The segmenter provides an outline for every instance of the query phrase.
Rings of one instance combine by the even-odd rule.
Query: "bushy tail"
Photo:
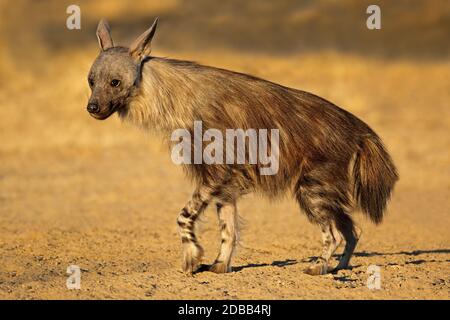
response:
[[[395,183],[399,177],[396,169],[391,158],[384,147],[380,139],[374,134],[364,140],[359,151],[357,152],[353,168],[354,186],[354,194],[359,206],[362,210],[374,223],[379,224],[382,220],[385,207]]]

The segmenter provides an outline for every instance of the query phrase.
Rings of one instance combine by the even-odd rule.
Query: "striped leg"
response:
[[[322,238],[323,245],[322,252],[321,256],[316,260],[314,264],[309,267],[304,272],[311,275],[320,275],[325,274],[331,269],[328,265],[329,260],[337,248],[340,244],[342,240],[338,232],[333,228],[332,223],[326,222],[321,224]]]
[[[350,205],[346,190],[347,186],[345,178],[340,179],[334,175],[333,167],[329,167],[325,165],[313,170],[304,175],[302,179],[298,182],[295,191],[298,202],[306,214],[310,221],[320,226],[322,233],[322,240],[323,242],[322,253],[315,263],[305,270],[305,273],[312,275],[320,275],[325,274],[332,268],[329,268],[329,260],[339,245],[343,238],[348,244],[350,239],[350,235],[353,234],[354,226],[353,222],[347,211]],[[351,242],[349,248],[346,250],[347,254],[342,261],[345,263],[350,252],[354,246]]]
[[[231,271],[231,259],[239,237],[238,215],[235,201],[227,203],[217,203],[217,212],[218,214],[222,240],[221,241],[220,251],[213,265],[211,266],[210,271],[217,273],[225,273]]]
[[[195,234],[195,222],[197,219],[203,212],[206,208],[210,199],[210,194],[200,188],[193,194],[191,199],[182,210],[178,217],[177,221],[183,249],[183,253],[182,270],[187,273],[191,274],[196,271],[199,266],[203,254],[203,250],[199,243]]]

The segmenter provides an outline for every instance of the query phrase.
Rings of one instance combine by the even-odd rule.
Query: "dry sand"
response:
[[[395,56],[391,58],[361,54],[356,46],[347,51],[323,48],[307,52],[282,54],[261,48],[258,53],[229,47],[223,48],[180,49],[161,39],[179,24],[164,24],[155,43],[155,55],[195,60],[207,64],[249,73],[323,96],[362,118],[381,135],[399,168],[401,179],[396,188],[383,225],[375,227],[356,212],[355,217],[364,232],[352,261],[352,269],[315,277],[304,274],[303,270],[320,251],[320,231],[309,223],[292,200],[286,199],[273,204],[252,195],[240,202],[240,212],[247,222],[231,273],[219,275],[204,271],[190,278],[180,272],[180,243],[176,230],[176,216],[193,189],[157,138],[123,124],[115,116],[104,122],[94,121],[85,111],[88,92],[86,75],[97,50],[93,30],[98,13],[91,10],[85,14],[93,17],[92,24],[76,39],[85,41],[87,45],[69,47],[65,40],[71,33],[44,30],[43,44],[36,45],[32,61],[20,60],[25,43],[13,45],[11,38],[6,37],[10,50],[0,51],[2,79],[0,87],[0,299],[290,299],[449,299],[450,283],[450,170],[450,107],[450,65],[447,48],[434,58]],[[219,238],[215,211],[208,209],[203,220],[200,239],[206,250],[205,263],[211,263],[217,253]],[[73,264],[81,267],[81,290],[66,289],[67,267]],[[369,290],[366,285],[369,265],[378,265],[381,271],[381,290]],[[116,11],[96,8],[114,20]],[[2,21],[9,31],[14,23],[11,19]],[[161,11],[182,9],[153,5]],[[430,13],[428,23],[441,21]]]

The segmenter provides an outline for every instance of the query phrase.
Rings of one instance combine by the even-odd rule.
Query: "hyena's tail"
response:
[[[353,168],[354,196],[359,206],[362,210],[375,224],[379,224],[382,220],[385,207],[395,183],[399,177],[396,169],[390,156],[384,147],[379,137],[374,134],[364,139],[356,156]]]

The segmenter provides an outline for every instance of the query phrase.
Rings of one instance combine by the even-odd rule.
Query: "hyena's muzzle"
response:
[[[122,104],[118,103],[110,102],[103,106],[101,105],[97,102],[89,102],[87,106],[87,110],[91,116],[98,120],[104,120],[111,116],[120,106]]]

